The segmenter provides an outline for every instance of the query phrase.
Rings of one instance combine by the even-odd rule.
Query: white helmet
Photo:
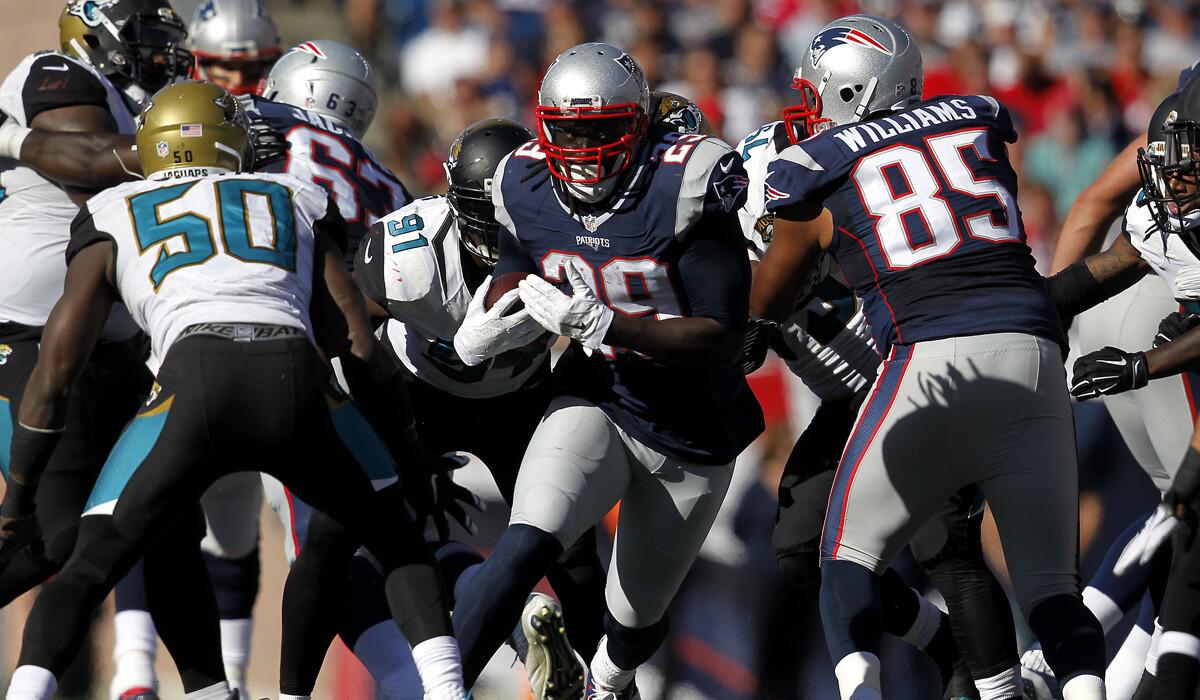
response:
[[[786,108],[783,115],[790,138],[795,142],[827,128],[856,122],[871,114],[900,109],[920,101],[923,84],[922,60],[919,48],[906,31],[892,20],[868,15],[853,15],[835,20],[820,30],[814,38],[794,74],[792,87],[802,92],[799,104]]]
[[[536,111],[538,138],[551,174],[563,183],[568,193],[581,201],[593,203],[605,199],[613,190],[617,177],[631,165],[634,151],[645,135],[649,122],[650,95],[642,69],[630,55],[613,45],[602,43],[584,43],[571,48],[559,55],[547,71],[540,85]]]
[[[196,57],[202,72],[213,63],[257,64],[254,71],[245,71],[243,83],[232,85],[219,81],[233,94],[252,94],[257,88],[262,74],[281,54],[279,34],[263,0],[205,0],[197,9],[188,27],[189,48]],[[205,76],[215,80],[215,76]]]
[[[291,104],[326,116],[349,129],[356,138],[361,139],[372,122],[377,104],[376,83],[374,72],[364,57],[351,47],[333,40],[315,40],[302,43],[288,50],[275,64],[260,90],[260,94],[270,100]]]

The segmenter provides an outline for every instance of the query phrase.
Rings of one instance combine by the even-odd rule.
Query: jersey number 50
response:
[[[995,161],[988,149],[986,129],[968,129],[927,138],[925,150],[900,143],[859,160],[852,174],[865,209],[875,220],[875,229],[887,266],[893,270],[909,268],[949,254],[960,245],[964,234],[970,238],[994,242],[1022,241],[1018,210],[1013,195],[996,179],[977,179],[967,164],[964,152],[972,149],[981,161]],[[995,218],[996,209],[957,217],[946,197],[950,192],[973,199],[993,198],[1004,216]],[[928,233],[928,240],[917,243],[909,229],[919,220]],[[935,166],[940,171],[951,192],[943,191],[934,173]],[[925,153],[932,155],[933,165]]]
[[[130,197],[128,204],[140,255],[152,246],[182,237],[182,244],[174,253],[162,244],[149,277],[156,292],[172,272],[185,267],[202,264],[217,255],[216,238],[221,237],[221,247],[225,253],[243,262],[266,264],[292,271],[296,269],[296,240],[290,191],[281,184],[262,180],[231,179],[212,183],[201,180],[153,190]],[[164,217],[160,208],[188,195],[195,187],[213,187],[221,225],[214,227],[211,219],[194,210]],[[270,243],[263,245],[252,240],[250,208],[268,214],[260,220],[271,222]],[[205,202],[204,210],[211,211],[212,202]]]

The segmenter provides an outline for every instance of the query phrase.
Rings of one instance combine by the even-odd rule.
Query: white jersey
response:
[[[1179,274],[1187,268],[1194,270],[1200,265],[1200,248],[1194,249],[1188,245],[1189,237],[1163,231],[1153,219],[1150,205],[1144,201],[1140,191],[1127,208],[1123,225],[1133,246],[1138,250],[1141,256],[1162,279],[1167,285],[1173,298],[1182,301],[1196,301],[1200,299],[1194,284],[1180,288]]]
[[[4,158],[0,160],[0,264],[0,322],[9,321],[31,326],[42,326],[62,292],[66,270],[65,253],[70,236],[70,225],[79,209],[62,187],[15,160]],[[0,107],[21,125],[27,126],[40,113],[61,107],[91,105],[106,108],[112,115],[121,134],[131,134],[135,132],[134,116],[119,92],[107,78],[85,63],[60,53],[39,52],[25,57],[8,75],[0,86]]]
[[[444,196],[424,197],[383,218],[365,239],[355,264],[355,278],[363,289],[393,316],[381,331],[381,339],[388,341],[403,364],[414,376],[447,393],[466,398],[486,398],[510,393],[522,387],[548,359],[546,348],[510,351],[478,366],[468,367],[461,362],[452,343],[474,293],[464,278],[464,265],[473,265],[462,248],[456,222]]]
[[[311,331],[309,312],[313,278],[314,222],[325,217],[329,197],[321,188],[284,174],[205,174],[203,167],[155,173],[149,180],[126,183],[107,190],[89,200],[73,225],[69,257],[97,240],[112,240],[116,245],[115,279],[121,297],[136,323],[151,337],[153,359],[160,364],[172,344],[186,327],[200,323],[252,323],[281,325]]]
[[[830,256],[824,255],[804,306],[795,309],[781,327],[783,338],[792,356],[783,358],[790,369],[823,401],[849,398],[866,387],[874,380],[880,357],[860,302],[836,274],[829,272]],[[738,143],[736,150],[742,155],[749,180],[747,202],[738,212],[743,234],[748,242],[752,259],[761,259],[769,245],[773,234],[773,214],[766,211],[766,202],[773,198],[766,182],[769,169],[779,152],[791,145],[782,120],[761,126]]]

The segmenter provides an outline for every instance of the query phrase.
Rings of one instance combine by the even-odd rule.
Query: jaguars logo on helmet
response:
[[[676,131],[687,134],[698,134],[713,135],[709,124],[701,111],[693,102],[679,95],[664,91],[652,91],[650,95],[653,114],[656,122],[664,124]]]
[[[117,0],[87,0],[83,2],[79,2],[68,5],[67,10],[68,14],[78,17],[84,24],[90,27],[97,27],[108,20],[103,11],[117,4]]]
[[[13,351],[10,345],[4,344],[0,344],[0,365],[6,364]]]

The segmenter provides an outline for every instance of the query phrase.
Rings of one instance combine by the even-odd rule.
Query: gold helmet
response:
[[[59,21],[61,47],[63,52],[88,62],[111,80],[135,105],[142,105],[148,96],[168,85],[186,77],[194,64],[191,54],[182,47],[186,34],[185,27],[166,0],[68,0]]]
[[[210,174],[215,169],[222,171],[239,171],[250,168],[252,161],[247,118],[236,98],[220,86],[200,81],[188,81],[165,87],[154,95],[139,117],[136,138],[139,159],[143,173],[147,176],[160,171],[183,168],[187,176]]]
[[[672,130],[687,134],[703,134],[709,136],[715,135],[710,122],[705,117],[697,105],[689,99],[674,93],[658,90],[650,92],[651,115],[653,122],[664,124]]]

